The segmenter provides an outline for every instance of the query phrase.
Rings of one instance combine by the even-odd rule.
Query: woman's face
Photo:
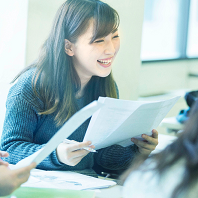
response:
[[[103,38],[97,39],[92,43],[90,44],[93,34],[93,22],[91,22],[89,27],[85,33],[78,38],[76,43],[72,45],[73,54],[72,58],[74,66],[81,80],[81,82],[83,82],[87,81],[93,76],[105,77],[109,75],[111,71],[113,61],[119,49],[120,45],[120,41],[117,30],[115,33],[110,33],[110,34]]]

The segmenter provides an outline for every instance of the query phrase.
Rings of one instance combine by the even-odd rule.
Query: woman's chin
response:
[[[108,72],[104,73],[102,73],[99,75],[98,76],[103,78],[109,76],[111,72],[111,69],[110,72],[106,73]]]
[[[107,68],[105,70],[103,69],[99,71],[98,72],[95,76],[103,77],[107,77],[111,72],[111,67]]]

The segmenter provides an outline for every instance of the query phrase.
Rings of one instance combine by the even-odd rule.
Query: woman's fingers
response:
[[[158,145],[158,133],[156,134],[157,133],[153,133],[152,136],[152,137],[144,134],[143,133],[142,138],[148,142],[149,144],[157,146]],[[153,137],[154,135],[156,137]]]
[[[8,157],[10,155],[8,153],[4,151],[0,151],[0,157]]]
[[[152,151],[144,148],[139,148],[139,152],[142,154],[149,155],[151,152]]]
[[[83,150],[78,150],[71,153],[71,159],[78,158],[78,157],[82,157],[86,156],[89,152],[89,151],[82,149]]]
[[[4,162],[4,161],[0,159],[0,165],[8,166],[10,164],[8,162]]]
[[[150,154],[154,149],[155,151],[155,149],[158,144],[158,134],[157,130],[153,129],[152,132],[152,136],[147,136],[149,135],[144,134],[141,136],[143,139],[144,140],[139,140],[135,138],[132,138],[131,141],[138,146],[139,152],[143,154]]]
[[[1,158],[2,157],[7,157],[10,155],[8,153],[4,151],[0,151],[0,165],[8,166],[10,164],[8,162],[4,162]]]
[[[81,154],[76,154],[76,153],[77,152],[79,151],[71,153],[73,154],[71,158],[70,156],[69,158],[69,155],[68,157],[68,165],[73,166],[77,165],[89,152],[87,150],[86,153],[82,154],[82,151]],[[75,153],[75,154],[74,155],[73,153],[74,153]]]
[[[153,138],[158,139],[158,132],[155,128],[154,130],[153,128],[152,133]]]
[[[36,163],[35,162],[31,163],[29,166],[23,167],[12,171],[17,175],[18,175],[19,178],[25,176],[23,175],[29,174],[32,169],[36,167]]]
[[[87,147],[94,148],[90,141],[84,142],[75,142],[75,140],[73,144],[63,143],[59,144],[59,145],[56,150],[57,154],[58,160],[63,163],[72,166],[74,166],[82,160],[82,158],[86,156],[86,155],[90,152],[82,148]]]
[[[30,175],[31,168],[32,169],[36,167],[36,163],[34,162],[30,164],[30,165],[19,169],[13,170],[12,171],[13,178],[15,178],[16,183],[16,187],[18,187],[23,183],[27,181]]]
[[[154,150],[155,148],[155,146],[151,144],[147,143],[149,142],[144,142],[144,141],[133,138],[131,139],[133,143],[134,143],[139,147],[140,147],[150,150]]]
[[[84,157],[76,157],[78,158],[74,158],[72,161],[72,162],[74,166],[78,164],[83,158]]]
[[[70,152],[78,150],[91,145],[91,142],[89,141],[85,142],[79,143],[78,142],[75,144],[71,144],[68,149],[69,152],[70,150]]]

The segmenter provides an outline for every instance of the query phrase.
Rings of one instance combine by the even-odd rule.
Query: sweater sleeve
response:
[[[95,155],[95,159],[96,163],[106,169],[113,170],[123,170],[128,168],[134,158],[139,152],[138,153],[138,148],[136,145],[132,145],[127,147],[123,147],[119,145],[112,145],[112,146],[101,149]]]
[[[6,112],[3,130],[1,140],[1,150],[6,151],[11,155],[5,160],[12,164],[15,164],[26,157],[32,154],[40,149],[46,145],[44,144],[40,145],[34,143],[34,136],[36,132],[39,125],[38,123],[41,122],[41,116],[38,115],[36,110],[35,110],[34,106],[29,103],[23,98],[21,94],[9,94],[6,104]],[[60,169],[63,165],[59,162],[56,155],[56,151],[53,151],[48,157],[37,166],[37,168],[52,170]]]

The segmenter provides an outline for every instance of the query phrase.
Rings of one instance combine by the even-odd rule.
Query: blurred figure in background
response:
[[[179,138],[167,147],[161,152],[152,156],[146,160],[142,157],[136,160],[136,166],[132,166],[123,176],[123,180],[125,180],[123,194],[124,198],[134,197],[143,198],[157,198],[161,197],[166,198],[193,198],[197,197],[198,193],[198,102],[196,102],[191,110],[190,117],[184,128],[184,132],[180,134]]]

